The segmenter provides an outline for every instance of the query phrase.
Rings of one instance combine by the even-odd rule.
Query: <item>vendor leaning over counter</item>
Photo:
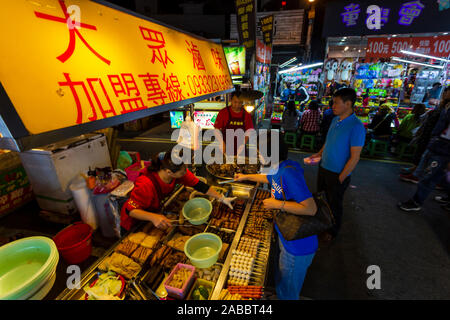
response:
[[[279,157],[280,163],[273,164],[273,169],[277,169],[271,175],[255,174],[238,174],[234,177],[236,181],[250,181],[270,184],[272,197],[264,200],[263,204],[266,209],[273,210],[283,210],[288,213],[297,215],[314,216],[317,211],[317,206],[310,191],[307,186],[303,173],[303,168],[298,162],[291,160],[287,160],[288,154],[288,149],[280,135],[279,141],[271,141],[270,135],[267,142],[268,146],[268,156],[271,157],[271,143],[277,143],[279,147]],[[298,300],[308,268],[311,264],[318,247],[318,239],[316,235],[290,241],[285,240],[277,224],[275,224],[275,228],[278,234],[280,254],[276,269],[276,289],[277,297],[282,300]]]
[[[158,155],[153,158],[150,165],[141,171],[140,175],[135,182],[135,186],[129,198],[122,208],[121,213],[121,227],[126,230],[129,231],[137,220],[150,221],[159,229],[165,229],[171,226],[171,221],[162,214],[159,214],[161,207],[161,201],[168,195],[173,192],[177,184],[182,184],[193,188],[198,191],[215,198],[233,209],[231,204],[236,198],[228,198],[218,193],[212,188],[198,179],[192,172],[187,169],[185,164],[178,165],[173,162],[171,156],[171,152],[165,152]]]

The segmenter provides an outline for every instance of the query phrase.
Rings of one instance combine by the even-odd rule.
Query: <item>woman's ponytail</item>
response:
[[[151,158],[151,162],[147,168],[147,170],[153,172],[157,172],[161,170],[162,166],[162,162],[159,156],[159,154],[156,155]]]

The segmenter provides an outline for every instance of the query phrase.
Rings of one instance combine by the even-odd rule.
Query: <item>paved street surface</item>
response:
[[[344,215],[342,228],[335,244],[328,248],[322,249],[317,253],[304,284],[302,295],[315,299],[364,299],[368,298],[381,299],[450,299],[450,215],[445,211],[430,197],[420,213],[405,213],[396,208],[396,203],[400,200],[405,200],[415,192],[416,185],[403,182],[397,178],[401,165],[362,160],[352,175],[351,187],[347,191],[344,204]],[[366,270],[369,265],[378,265],[381,270],[381,290],[368,290],[366,285],[367,275]],[[315,181],[317,169],[309,167],[304,170],[306,179],[311,191],[317,187]],[[296,154],[293,158],[303,158],[303,155]]]

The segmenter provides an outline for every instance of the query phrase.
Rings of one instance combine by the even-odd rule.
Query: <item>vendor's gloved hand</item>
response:
[[[233,207],[231,203],[235,200],[236,200],[237,197],[227,197],[223,196],[218,200],[221,202],[226,205],[232,210],[233,210]]]

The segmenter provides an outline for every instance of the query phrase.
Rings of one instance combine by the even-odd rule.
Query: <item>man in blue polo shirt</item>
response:
[[[325,191],[329,203],[335,217],[336,223],[331,231],[331,238],[335,238],[340,230],[343,212],[343,200],[344,194],[350,182],[350,174],[355,168],[360,158],[360,154],[364,145],[366,133],[362,123],[353,112],[356,95],[355,91],[350,88],[344,88],[335,92],[333,96],[333,103],[332,108],[333,112],[336,116],[332,121],[327,135],[325,144],[319,152],[305,159],[305,163],[316,163],[320,162],[317,187],[319,191]]]

